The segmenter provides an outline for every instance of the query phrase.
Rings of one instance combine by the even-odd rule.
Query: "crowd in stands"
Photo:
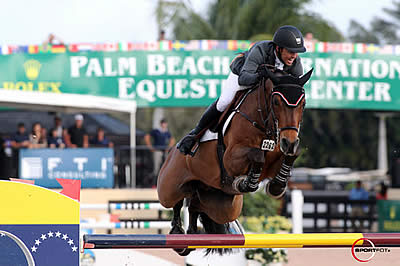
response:
[[[77,114],[75,117],[75,124],[68,128],[64,127],[62,121],[61,117],[57,116],[54,119],[54,126],[49,131],[45,128],[44,128],[40,122],[35,122],[32,126],[30,133],[23,122],[18,123],[18,127],[16,133],[11,138],[4,141],[3,145],[5,149],[10,148],[18,149],[23,148],[37,149],[38,148],[88,148],[89,146],[94,147],[113,147],[113,143],[107,139],[102,128],[98,127],[95,137],[89,139],[89,136],[83,124],[84,118],[82,114]]]

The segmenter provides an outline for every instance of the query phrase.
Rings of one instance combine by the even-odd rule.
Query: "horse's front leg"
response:
[[[247,175],[238,177],[233,181],[232,185],[233,189],[241,193],[252,192],[257,191],[260,181],[260,177],[265,160],[264,154],[263,150],[252,148],[247,155],[251,163],[250,165],[250,169]]]
[[[282,197],[285,193],[286,192],[287,184],[291,176],[291,169],[294,163],[294,162],[298,156],[298,152],[296,155],[292,156],[285,156],[280,169],[277,175],[269,181],[266,187],[266,192],[270,197],[278,199]]]

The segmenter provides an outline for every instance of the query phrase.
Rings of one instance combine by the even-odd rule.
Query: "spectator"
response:
[[[359,219],[359,225],[357,225],[357,219],[355,218],[365,217],[366,215],[366,207],[359,203],[355,204],[351,204],[351,208],[352,226],[355,232],[356,231],[361,231],[363,228],[363,221]],[[361,181],[357,181],[355,187],[350,191],[349,198],[351,200],[368,200],[369,196],[368,192],[362,187],[362,183]]]
[[[163,30],[161,30],[159,34],[159,36],[158,41],[162,41],[165,40],[165,31]]]
[[[46,148],[47,146],[47,140],[46,135],[43,135],[43,133],[41,125],[39,122],[35,122],[32,127],[32,131],[30,135],[29,134],[29,139],[30,143],[29,148]]]
[[[165,152],[169,150],[170,147],[174,146],[175,142],[175,138],[172,137],[169,131],[167,122],[164,118],[160,122],[160,129],[153,129],[150,133],[145,135],[145,140],[146,144],[153,153],[153,166],[154,164],[153,172],[155,176],[157,176],[165,155]],[[153,145],[151,142],[151,136],[153,139]]]
[[[62,121],[60,116],[55,116],[54,121],[54,127],[55,128],[51,129],[50,135],[52,135],[52,131],[55,130],[56,130],[56,136],[61,138],[65,137],[64,136],[65,131],[62,125]]]
[[[380,184],[380,190],[376,195],[376,199],[379,200],[387,200],[387,187],[383,181]]]
[[[110,147],[110,148],[114,146],[113,142],[109,141],[107,137],[105,137],[105,133],[103,128],[99,127],[98,128],[96,132],[96,136],[92,139],[91,140],[90,144],[92,144],[99,147]]]
[[[83,116],[82,114],[78,114],[76,115],[75,116],[75,124],[68,129],[68,134],[67,141],[68,147],[73,148],[79,147],[88,148],[89,146],[88,135],[86,130],[84,126],[83,125]]]
[[[64,45],[64,43],[61,39],[61,38],[58,37],[52,33],[51,33],[47,36],[49,37],[45,40],[44,45],[49,45],[47,44],[54,45]]]
[[[50,148],[65,148],[65,144],[62,137],[57,135],[59,134],[58,133],[56,128],[53,128],[50,133],[50,135],[48,139],[48,144]]]
[[[25,148],[29,147],[30,142],[29,141],[29,137],[27,133],[26,132],[25,124],[23,122],[19,122],[21,123],[18,123],[18,129],[15,135],[13,136],[10,144],[12,148],[18,149],[19,148]]]
[[[310,42],[314,43],[317,42],[317,38],[316,40],[313,36],[313,33],[309,32],[308,33],[307,32],[305,36],[305,40],[306,42]]]

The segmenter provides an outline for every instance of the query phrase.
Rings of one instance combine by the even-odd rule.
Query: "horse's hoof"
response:
[[[196,250],[194,249],[184,248],[182,249],[174,249],[175,252],[177,252],[177,254],[181,256],[185,256],[189,255],[191,251]]]
[[[185,233],[182,227],[180,226],[175,226],[177,225],[173,226],[169,233],[170,234],[185,234]]]
[[[273,198],[278,199],[279,199],[285,194],[287,187],[287,185],[277,181],[273,180],[271,180],[271,181],[267,183],[266,190],[267,195],[268,195]]]

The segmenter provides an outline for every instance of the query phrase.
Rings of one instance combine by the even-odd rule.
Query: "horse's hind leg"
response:
[[[183,200],[180,200],[173,208],[173,218],[171,223],[172,227],[169,233],[172,234],[183,234],[185,233],[183,228],[182,226],[182,222],[180,214],[183,204]]]

